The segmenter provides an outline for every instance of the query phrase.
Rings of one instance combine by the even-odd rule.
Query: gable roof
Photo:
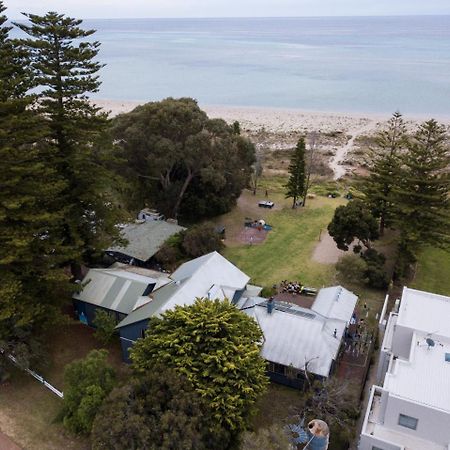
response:
[[[132,223],[125,226],[121,232],[121,236],[129,242],[124,246],[113,246],[107,249],[107,252],[116,252],[121,253],[144,262],[151,258],[155,254],[156,254],[167,239],[179,232],[185,230],[185,228],[173,223],[162,221],[150,221],[142,223]]]
[[[159,277],[150,277],[118,268],[112,268],[108,269],[90,269],[82,282],[82,290],[74,294],[72,298],[125,314],[129,314],[133,310],[137,304],[151,300],[147,297],[142,298],[142,295],[150,284],[155,284],[156,289],[170,281],[163,274]]]
[[[292,366],[297,369],[304,370],[308,361],[308,372],[325,377],[329,376],[332,364],[337,357],[342,338],[347,324],[343,320],[328,319],[305,308],[290,304],[275,302],[275,307],[270,315],[267,311],[267,301],[262,298],[251,299],[253,307],[244,306],[243,311],[256,320],[264,335],[264,341],[261,351],[261,356],[266,360],[286,366]],[[336,337],[333,336],[336,329]]]
[[[118,328],[147,319],[155,315],[159,315],[165,311],[173,308],[178,305],[186,305],[193,304],[196,298],[203,297],[213,299],[217,298],[222,299],[226,297],[231,300],[237,290],[241,290],[245,288],[250,278],[216,251],[182,264],[171,276],[172,282],[154,291],[150,296],[152,301],[136,309],[117,326]]]
[[[345,321],[348,325],[352,317],[358,298],[356,295],[341,286],[334,286],[320,289],[311,308],[311,310],[318,313],[327,318],[337,319]]]

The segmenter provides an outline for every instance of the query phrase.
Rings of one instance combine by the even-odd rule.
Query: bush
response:
[[[256,322],[227,301],[214,301],[206,299],[197,299],[193,305],[177,307],[162,314],[162,318],[151,318],[145,337],[138,340],[131,350],[132,367],[136,374],[145,374],[153,370],[154,364],[164,364],[182,374],[192,383],[196,392],[207,402],[217,423],[234,434],[245,428],[256,401],[264,392],[267,385],[266,364],[259,354],[262,340],[262,333]]]
[[[214,449],[219,450],[227,448],[228,437],[222,428],[211,426],[210,413],[202,399],[194,391],[192,386],[185,377],[178,375],[175,371],[156,365],[142,377],[134,379],[127,385],[113,390],[95,418],[92,434],[92,450],[152,449],[167,450],[175,449],[200,450]]]
[[[96,328],[94,333],[94,337],[98,340],[104,345],[106,345],[111,342],[115,332],[115,328],[117,324],[116,320],[113,314],[105,310],[97,309],[93,323]]]
[[[380,253],[373,249],[368,249],[361,255],[362,259],[366,262],[367,266],[365,273],[367,280],[367,285],[371,287],[379,289],[383,289],[387,288],[389,281],[387,274],[384,268],[385,263],[386,259],[384,255]]]
[[[339,278],[345,282],[355,283],[359,284],[363,284],[367,283],[367,279],[366,272],[368,267],[366,262],[359,256],[355,254],[347,254],[342,256],[336,264],[336,269],[338,273]]]
[[[182,247],[188,257],[198,257],[214,251],[219,251],[224,247],[220,236],[215,230],[213,225],[204,223],[206,224],[197,225],[189,229],[185,232],[182,244]]]
[[[93,421],[97,412],[102,404],[104,399],[111,391],[115,383],[115,374],[114,369],[107,364],[108,351],[104,350],[94,350],[89,353],[85,359],[73,362],[67,365],[64,372],[64,404],[62,413],[64,426],[76,433],[89,434],[91,430]]]

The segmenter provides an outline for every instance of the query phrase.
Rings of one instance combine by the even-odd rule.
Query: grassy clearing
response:
[[[416,274],[411,287],[443,295],[450,296],[450,252],[435,248],[426,248],[421,254],[418,261]]]
[[[252,278],[252,282],[265,286],[270,286],[285,279],[292,280],[298,280],[306,284],[320,287],[334,282],[334,265],[322,264],[312,261],[311,256],[320,234],[326,232],[326,228],[332,217],[336,207],[344,202],[339,199],[317,198],[309,201],[306,208],[299,208],[293,211],[285,202],[281,210],[273,211],[266,219],[273,227],[266,241],[261,245],[243,245],[227,248],[223,254]]]
[[[62,406],[62,400],[51,392],[29,375],[11,365],[9,382],[0,385],[0,430],[9,436],[20,446],[29,450],[86,450],[90,448],[88,439],[81,437],[77,437],[66,431],[57,418]],[[101,347],[92,335],[92,330],[78,323],[74,323],[52,331],[46,337],[49,347],[49,360],[47,366],[38,371],[58,389],[63,390],[63,374],[65,365],[77,359],[85,357],[90,350]],[[120,377],[126,376],[127,369],[121,361],[120,346],[117,340],[108,347],[109,353],[109,361],[118,371]]]

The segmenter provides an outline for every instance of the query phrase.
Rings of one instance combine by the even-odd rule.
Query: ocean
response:
[[[157,100],[170,96],[174,97],[189,96],[206,105],[258,106],[336,112],[371,113],[389,113],[398,110],[406,114],[423,114],[450,115],[450,16],[408,16],[395,17],[187,19],[86,20],[83,26],[97,29],[95,39],[101,42],[100,60],[107,65],[101,72],[102,88],[94,97],[115,100]]]

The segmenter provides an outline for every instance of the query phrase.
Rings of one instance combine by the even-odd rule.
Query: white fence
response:
[[[64,397],[64,394],[49,383],[41,376],[35,372],[29,369],[23,369],[27,372],[37,380],[40,382],[47,388],[59,397],[62,398]],[[9,355],[6,356],[15,364],[19,367],[21,366],[17,363],[17,359],[13,356],[9,354]]]

